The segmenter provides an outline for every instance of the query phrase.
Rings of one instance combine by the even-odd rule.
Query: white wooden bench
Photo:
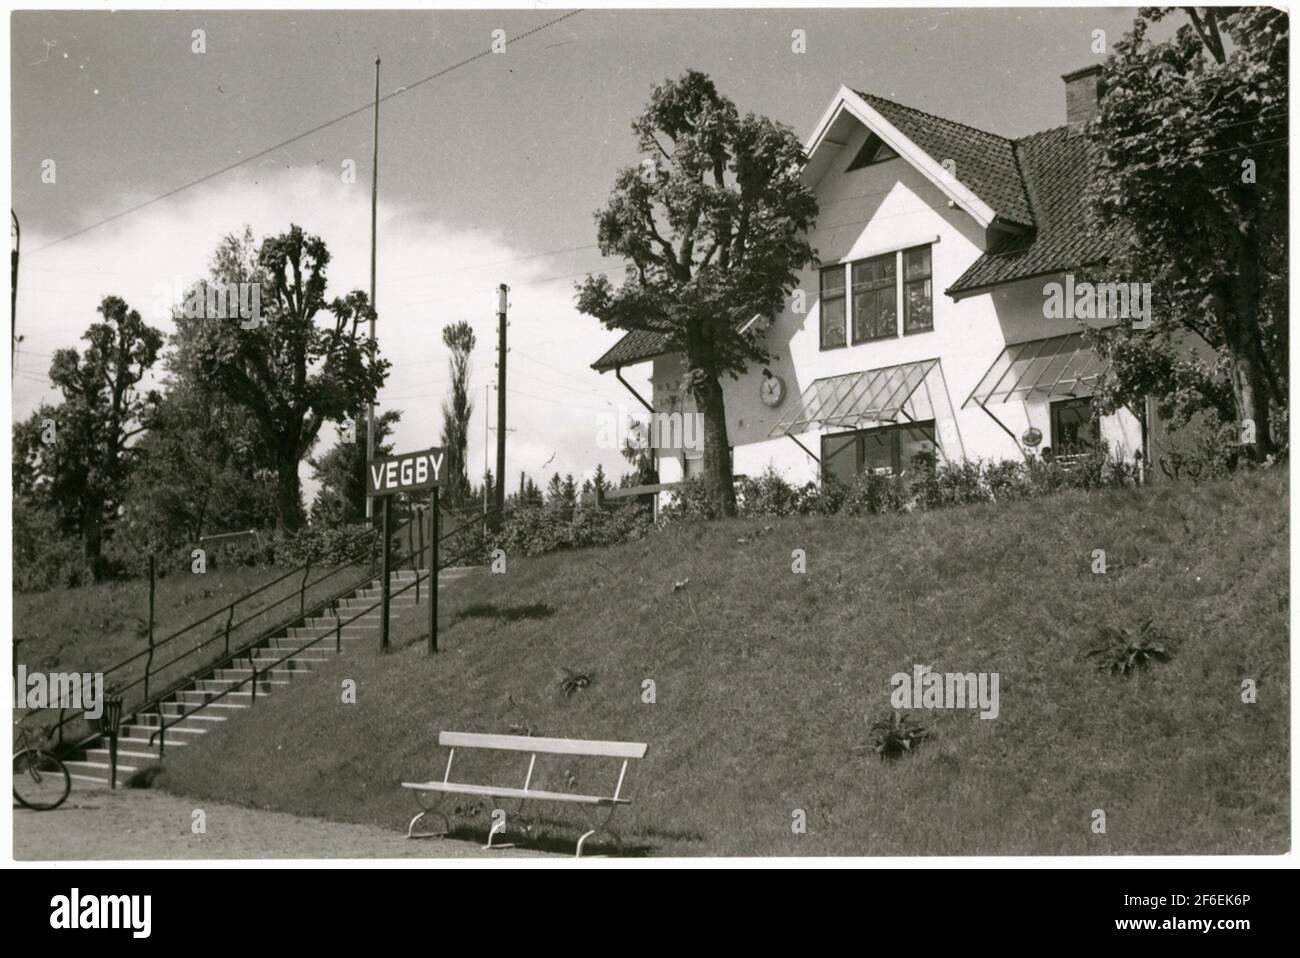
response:
[[[408,825],[408,838],[436,837],[451,831],[451,820],[438,807],[443,795],[463,795],[519,800],[518,814],[522,812],[525,802],[571,803],[579,806],[591,827],[577,841],[577,856],[581,856],[583,845],[588,838],[599,833],[609,834],[622,847],[621,837],[608,826],[619,806],[632,803],[621,795],[629,760],[643,758],[648,750],[645,743],[601,741],[443,731],[439,736],[439,745],[450,749],[443,780],[418,783],[402,782],[402,787],[414,790],[421,810]],[[622,766],[612,795],[597,795],[539,790],[531,787],[538,754],[623,758]],[[457,748],[531,753],[527,771],[522,788],[456,782],[451,780],[452,765]],[[415,832],[416,823],[428,813],[443,818],[444,832]],[[491,848],[493,837],[505,827],[505,819],[496,819],[491,826],[486,847]],[[596,821],[602,810],[606,811],[603,821]]]

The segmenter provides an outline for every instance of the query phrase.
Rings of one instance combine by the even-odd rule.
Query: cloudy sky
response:
[[[636,405],[610,374],[599,376],[588,367],[618,337],[573,308],[573,283],[588,271],[622,271],[596,251],[592,213],[604,203],[618,168],[638,161],[629,127],[654,83],[693,67],[709,73],[740,109],[772,115],[805,138],[841,82],[1011,137],[1058,125],[1065,119],[1061,73],[1102,60],[1091,49],[1094,29],[1117,40],[1134,18],[1131,9],[585,11],[517,42],[511,40],[567,12],[538,3],[540,9],[473,12],[235,12],[15,13],[11,21],[12,205],[23,225],[13,415],[23,417],[49,394],[46,373],[53,350],[77,344],[103,295],[119,294],[148,318],[161,286],[200,278],[220,237],[249,224],[258,238],[298,224],[325,239],[331,251],[330,293],[368,287],[372,116],[368,109],[264,154],[268,148],[370,103],[375,56],[382,57],[381,94],[408,88],[381,106],[378,277],[380,351],[395,364],[380,406],[405,410],[396,445],[413,449],[437,443],[448,373],[439,330],[455,320],[469,320],[480,338],[470,374],[476,407],[470,438],[470,469],[482,474],[484,385],[495,378],[495,287],[511,285],[508,477],[528,469],[540,483],[552,472],[622,471],[617,453],[595,447],[598,416]],[[487,56],[416,86],[417,82],[488,48],[495,30],[505,30],[506,52]],[[70,238],[64,237],[159,196],[164,198]],[[793,29],[806,30],[807,53],[791,53]],[[41,183],[42,162],[55,160],[57,182]],[[193,53],[193,30],[205,30],[206,53]],[[356,183],[343,182],[347,162],[355,163]]]

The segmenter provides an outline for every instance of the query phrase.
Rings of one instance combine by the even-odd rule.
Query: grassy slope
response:
[[[202,747],[168,757],[165,788],[336,819],[402,827],[414,804],[398,780],[440,776],[445,756],[434,744],[439,730],[503,731],[524,720],[539,734],[646,741],[651,751],[630,773],[635,803],[621,821],[624,837],[654,854],[940,854],[1277,853],[1288,847],[1288,595],[1287,472],[1281,471],[1228,484],[1061,495],[1046,501],[872,519],[785,519],[680,527],[633,545],[511,562],[508,575],[466,579],[443,602],[442,655],[431,661],[423,654],[417,615],[398,620],[405,647],[385,657],[363,649],[238,719]],[[883,765],[865,750],[868,723],[889,711],[889,676],[918,662],[940,671],[995,671],[1001,674],[1001,716],[984,722],[973,712],[919,712],[938,735],[907,760]],[[1102,624],[1138,625],[1148,617],[1183,641],[1175,659],[1129,681],[1099,674],[1082,657]],[[560,787],[565,769],[578,774],[578,788],[611,787],[616,767],[540,760],[537,787]],[[592,671],[596,682],[566,702],[556,693],[562,667]],[[526,755],[493,772],[501,783],[521,784]],[[1244,676],[1259,682],[1259,703],[1243,706],[1238,687]],[[1098,547],[1107,551],[1109,574],[1090,574],[1090,555]],[[340,704],[340,681],[357,680],[358,704]],[[795,808],[806,811],[809,833],[797,838],[789,826]],[[807,550],[808,574],[790,573],[792,548]],[[1105,809],[1108,834],[1092,834],[1090,814]],[[640,703],[643,679],[657,684],[657,703]]]

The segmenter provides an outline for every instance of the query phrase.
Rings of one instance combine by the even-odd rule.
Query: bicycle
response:
[[[15,749],[13,765],[13,791],[15,799],[23,806],[34,811],[52,810],[60,806],[67,798],[71,789],[70,774],[62,762],[44,748],[44,744],[32,729],[18,720],[19,742]],[[47,742],[53,728],[43,736]]]

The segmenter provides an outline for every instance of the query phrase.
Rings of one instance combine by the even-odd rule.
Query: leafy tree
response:
[[[254,262],[242,264],[260,285],[264,323],[248,329],[243,323],[221,320],[204,320],[196,347],[199,369],[219,390],[249,410],[273,459],[277,480],[277,527],[293,531],[304,521],[298,466],[312,447],[324,422],[347,419],[371,401],[385,380],[390,363],[376,357],[361,327],[374,315],[365,292],[357,291],[326,301],[326,271],[331,258],[324,242],[294,225],[286,233],[263,240]],[[239,246],[238,239],[227,238],[218,257]],[[331,315],[330,322],[317,324],[322,311]]]
[[[80,537],[85,557],[96,579],[104,575],[103,545],[111,524],[117,517],[135,453],[128,441],[147,430],[160,398],[156,391],[140,392],[139,384],[155,363],[163,342],[161,331],[149,326],[118,296],[106,296],[98,309],[104,321],[93,323],[82,337],[89,344],[81,355],[72,347],[55,352],[48,376],[64,397],[58,405],[44,404],[14,430],[14,490],[16,495],[30,495],[47,506],[56,518],[58,531]]]
[[[265,456],[257,454],[258,434],[245,409],[218,395],[210,395],[189,382],[172,380],[149,430],[136,447],[137,459],[123,508],[124,530],[136,549],[154,553],[183,544],[196,544],[203,534],[261,528],[274,524],[276,513],[274,472],[264,465]]]
[[[1108,263],[1108,271],[1130,282],[1151,282],[1155,302],[1150,330],[1116,327],[1093,336],[1112,361],[1112,374],[1095,396],[1103,413],[1152,393],[1158,398],[1162,414],[1183,422],[1200,410],[1213,410],[1225,420],[1254,421],[1256,441],[1249,454],[1263,458],[1285,441],[1283,424],[1274,422],[1287,411],[1288,348],[1286,227],[1288,184],[1286,138],[1288,107],[1287,76],[1289,36],[1287,14],[1268,7],[1186,9],[1187,20],[1165,42],[1151,42],[1147,30],[1170,14],[1171,8],[1145,8],[1104,66],[1102,113],[1092,132],[1104,155],[1104,169],[1091,194],[1103,228],[1124,239],[1121,252]],[[1198,353],[1187,347],[1197,339],[1207,346]]]
[[[468,431],[473,405],[469,397],[469,360],[476,343],[475,335],[469,324],[463,320],[443,328],[443,341],[450,351],[449,370],[451,381],[451,397],[442,404],[443,422],[441,441],[446,450],[448,471],[444,494],[449,504],[454,506],[466,504],[471,496],[467,467]]]
[[[250,411],[227,396],[204,377],[199,361],[208,319],[188,318],[178,304],[172,316],[176,328],[164,358],[164,395],[149,432],[136,447],[139,456],[124,506],[124,530],[136,548],[150,552],[196,541],[204,534],[271,526],[277,516],[275,462]],[[243,234],[224,238],[211,262],[210,282],[220,285],[257,281],[256,248],[251,231],[246,227]],[[202,281],[186,293],[187,302],[206,291]]]
[[[746,319],[778,313],[803,268],[816,258],[807,236],[818,212],[815,196],[799,179],[806,158],[797,137],[788,128],[751,113],[741,118],[732,102],[719,94],[709,76],[693,70],[653,88],[649,105],[631,125],[646,159],[641,166],[622,169],[607,207],[596,214],[598,242],[604,256],[622,256],[629,264],[624,284],[616,289],[605,276],[587,277],[578,290],[578,308],[612,329],[658,331],[687,362],[686,386],[704,417],[703,479],[720,515],[736,514],[721,377],[738,377],[752,363],[766,363],[770,358],[756,325],[743,332]]]
[[[312,520],[331,526],[365,521],[367,441],[367,422],[362,416],[355,430],[355,441],[348,442],[345,427],[338,427],[338,443],[320,458],[308,460],[320,485],[311,510]],[[380,456],[392,455],[393,443],[386,441],[401,418],[401,410],[384,411],[375,418],[375,455]]]

